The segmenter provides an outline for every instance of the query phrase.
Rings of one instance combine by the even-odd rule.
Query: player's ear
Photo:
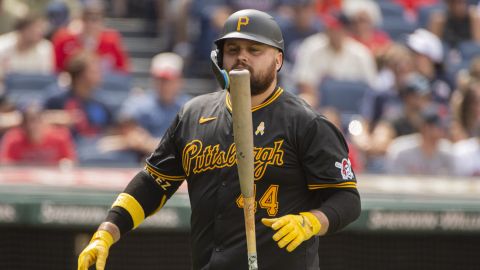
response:
[[[276,69],[278,72],[281,68],[283,64],[283,52],[279,51],[276,54],[275,61],[276,65]]]

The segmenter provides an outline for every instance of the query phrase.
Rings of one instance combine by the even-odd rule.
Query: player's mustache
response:
[[[244,63],[238,63],[238,62],[231,68],[234,69],[246,69],[250,71],[251,74],[252,72],[252,68],[248,65]]]

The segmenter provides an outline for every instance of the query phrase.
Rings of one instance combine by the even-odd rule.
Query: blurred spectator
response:
[[[480,108],[479,92],[480,86],[480,81],[472,81],[465,85],[463,90],[459,90],[463,93],[457,109],[457,114],[459,122],[464,130],[466,137],[474,137],[480,130],[476,130],[479,128]]]
[[[190,22],[192,19],[190,15],[190,7],[193,1],[191,0],[146,0],[147,12],[147,19],[150,19],[150,23],[145,25],[148,27],[147,32],[152,32],[163,39],[166,46],[165,49],[170,51],[174,51],[184,57],[189,55],[192,48],[189,42],[189,31],[188,27]],[[113,1],[117,6],[119,1]]]
[[[450,105],[454,116],[450,130],[450,139],[454,142],[469,138],[473,134],[472,130],[474,123],[474,112],[475,100],[472,96],[472,92],[470,88],[478,82],[480,82],[480,56],[478,56],[472,59],[468,70],[466,69],[460,71],[457,76],[457,87],[452,96]]]
[[[123,106],[119,116],[120,133],[121,139],[115,138],[120,145],[114,148],[126,148],[137,151],[143,154],[150,153],[155,147],[173,120],[180,109],[189,98],[187,95],[181,93],[182,85],[183,60],[179,55],[169,52],[157,54],[153,59],[151,66],[151,74],[153,81],[153,89],[145,93],[133,96],[126,100]],[[108,141],[112,142],[115,137],[107,138],[103,142],[103,146]],[[109,143],[111,148],[114,143]]]
[[[21,120],[21,116],[20,114],[13,104],[7,100],[5,95],[0,95],[0,138],[2,137],[5,131],[11,128],[20,124]]]
[[[425,108],[420,114],[419,129],[419,133],[397,137],[389,146],[387,150],[387,159],[386,172],[391,174],[414,175],[453,175],[453,157],[451,153],[451,144],[445,137],[448,124],[445,117],[442,113],[441,108],[432,105]]]
[[[293,16],[288,20],[285,23],[282,27],[285,49],[285,60],[291,63],[294,62],[298,47],[304,39],[323,30],[323,25],[319,17],[315,13],[314,8],[316,0],[301,0],[299,1],[295,1],[291,5],[293,12]]]
[[[445,71],[443,63],[444,59],[444,55],[442,43],[437,36],[425,29],[418,29],[407,37],[407,45],[415,54],[414,61],[415,59],[415,69],[429,80],[431,85],[434,100],[443,104],[447,104],[449,102],[451,94],[453,90],[453,84],[449,79]]]
[[[51,110],[63,110],[66,115],[69,120],[74,136],[85,137],[96,136],[102,133],[112,122],[112,116],[106,105],[94,98],[95,91],[98,88],[102,78],[101,75],[99,61],[97,56],[87,51],[81,51],[71,57],[67,66],[67,71],[71,78],[71,84],[68,91],[61,92],[50,97],[46,101],[45,108]]]
[[[384,157],[389,146],[393,139],[399,136],[407,135],[415,133],[419,131],[421,121],[420,112],[429,105],[431,104],[431,89],[427,79],[418,73],[411,73],[405,80],[404,84],[399,90],[400,106],[401,110],[393,114],[384,115],[380,121],[375,126],[371,127],[372,132],[366,132],[360,136],[351,138],[354,142],[361,150],[367,154],[367,165],[368,169],[378,172],[383,172],[384,166]],[[369,130],[367,126],[364,130]]]
[[[411,18],[416,19],[419,11],[422,7],[431,6],[436,4],[440,1],[443,1],[441,0],[393,0],[393,2],[397,3],[403,7],[407,16]]]
[[[400,114],[403,109],[403,102],[400,96],[400,90],[404,87],[407,77],[414,71],[414,61],[412,52],[406,47],[398,43],[393,43],[379,59],[379,63],[382,63],[382,66],[377,77],[377,81],[373,91],[367,94],[363,101],[362,110],[362,115],[369,121],[370,127],[374,127],[381,118],[391,118],[396,115]]]
[[[452,48],[456,47],[463,41],[473,41],[480,42],[480,20],[476,6],[470,5],[468,0],[443,0],[446,4],[446,10],[439,10],[430,15],[429,29],[448,45]]]
[[[52,39],[54,34],[61,28],[66,27],[70,21],[70,12],[68,7],[66,3],[58,0],[54,0],[47,5],[45,13],[49,23],[49,27],[47,37],[50,41]]]
[[[316,0],[316,7],[315,9],[318,16],[322,17],[326,15],[338,13],[341,9],[342,5],[342,0]]]
[[[348,36],[346,28],[348,23],[346,17],[342,15],[330,16],[325,18],[326,34],[318,33],[305,39],[299,47],[295,64],[293,70],[293,76],[297,78],[298,88],[301,95],[317,97],[312,99],[308,97],[306,100],[319,100],[317,88],[324,77],[330,77],[341,80],[357,80],[366,82],[370,85],[373,85],[376,77],[376,69],[374,60],[372,55],[368,48]],[[318,104],[310,104],[315,107]]]
[[[30,15],[19,20],[16,25],[14,32],[0,36],[0,39],[3,45],[0,48],[0,79],[9,73],[22,73],[51,74],[54,72],[54,60],[52,44],[44,38],[46,31],[46,22],[44,18],[38,16]],[[5,37],[9,41],[4,41]]]
[[[106,73],[111,72],[127,72],[129,68],[128,65],[128,58],[124,50],[120,34],[115,30],[106,28],[103,21],[104,9],[103,2],[96,0],[85,0],[84,7],[81,17],[81,21],[74,23],[72,22],[68,27],[59,29],[54,35],[52,41],[54,46],[56,61],[56,67],[57,71],[65,70],[68,59],[79,50],[83,49],[97,53],[101,61],[101,71]]]
[[[428,80],[420,74],[412,73],[408,78],[404,87],[400,89],[400,96],[403,102],[403,112],[399,115],[384,119],[385,120],[390,123],[394,131],[395,137],[414,133],[419,130],[421,119],[421,112],[432,102],[432,92]]]
[[[462,176],[480,176],[480,99],[480,82],[472,82],[465,91],[463,101],[460,107],[461,119],[460,119],[463,126],[469,137],[454,144],[453,150],[455,157],[455,174]]]
[[[384,52],[391,43],[391,41],[388,34],[378,28],[382,21],[382,18],[379,6],[374,0],[351,0],[345,2],[343,6],[343,10],[348,17],[350,22],[350,29],[352,37],[369,48],[375,56],[377,56]]]
[[[28,11],[29,11],[28,6],[15,0],[0,0],[0,35],[14,30],[14,27],[17,20],[27,15]]]
[[[39,106],[33,105],[28,105],[22,112],[22,121],[20,127],[15,127],[7,131],[4,136],[0,148],[0,163],[7,165],[56,165],[66,161],[72,162],[76,160],[74,144],[68,129],[52,126],[45,122],[44,116]]]

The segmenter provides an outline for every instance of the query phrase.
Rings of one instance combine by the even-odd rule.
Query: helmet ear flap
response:
[[[222,68],[223,67],[222,54],[220,50],[219,49],[215,49],[211,51],[211,61],[212,69],[217,80],[217,81],[223,89],[228,89],[229,87],[229,79],[227,71]]]

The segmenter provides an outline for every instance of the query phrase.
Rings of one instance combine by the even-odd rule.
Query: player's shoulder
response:
[[[338,137],[342,137],[342,132],[330,121],[328,119],[313,108],[305,101],[300,97],[294,94],[289,92],[285,92],[282,96],[283,101],[280,110],[284,112],[283,117],[287,122],[291,123],[295,123],[295,129],[299,132],[310,132],[313,130],[318,133],[323,135],[330,134],[334,135]]]
[[[304,121],[310,121],[318,117],[322,116],[316,111],[304,100],[298,96],[294,94],[287,91],[284,91],[281,97],[282,100],[281,105],[281,109],[287,113],[285,117],[290,117],[299,118]]]
[[[209,109],[215,108],[220,105],[225,104],[225,97],[226,93],[225,89],[220,91],[216,91],[211,93],[199,95],[192,98],[185,103],[182,110],[182,113],[185,114],[202,111]]]

